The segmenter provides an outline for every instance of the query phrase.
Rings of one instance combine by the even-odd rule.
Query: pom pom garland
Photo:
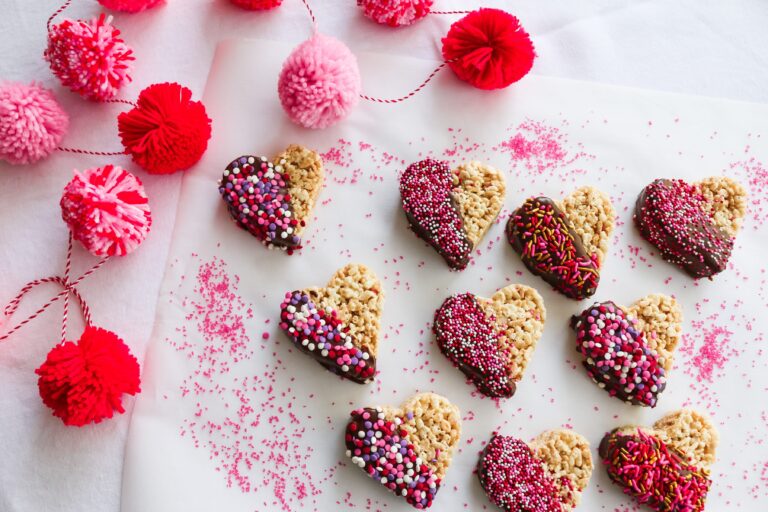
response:
[[[101,5],[109,9],[130,13],[135,13],[155,7],[165,2],[165,0],[97,0]]]
[[[151,214],[146,194],[140,180],[130,173],[117,166],[109,165],[99,168],[89,169],[81,173],[75,171],[75,177],[67,184],[60,202],[63,219],[69,227],[74,239],[79,241],[90,253],[101,257],[126,255],[138,247],[148,234],[151,224]]]
[[[523,29],[518,18],[501,10],[484,8],[472,12],[452,25],[447,35],[442,41],[443,45],[442,50],[443,56],[458,77],[476,87],[486,90],[504,88],[519,80],[531,70],[535,56],[534,47],[527,32]]]
[[[347,46],[337,39],[320,34],[316,34],[293,51],[284,64],[278,80],[278,93],[282,105],[291,120],[307,128],[319,129],[328,127],[347,117],[359,100],[361,89],[361,80],[357,60]]]
[[[130,81],[131,63],[134,59],[132,51],[119,36],[120,31],[111,25],[111,17],[102,15],[89,21],[67,19],[49,28],[48,43],[44,56],[55,76],[61,81],[62,85],[90,100],[103,101],[114,98],[121,87]]]
[[[141,92],[135,108],[118,116],[118,132],[126,151],[138,165],[153,174],[167,174],[187,169],[199,161],[206,150],[211,134],[211,122],[202,103],[191,100],[192,92],[187,88],[175,83],[153,84]]]
[[[364,15],[377,23],[394,27],[409,25],[421,19],[430,13],[433,2],[433,0],[357,0],[358,6],[362,8]]]
[[[123,413],[122,394],[136,395],[140,390],[139,364],[121,338],[112,332],[88,325],[77,343],[69,341],[59,344],[48,353],[46,360],[37,370],[39,392],[43,401],[66,425],[81,426],[91,423],[98,423],[113,416],[114,412]]]
[[[29,164],[34,163],[48,156],[61,142],[68,128],[69,118],[54,97],[51,91],[36,83],[26,84],[10,82],[0,83],[0,158],[12,164]]]
[[[277,7],[281,5],[283,0],[230,0],[233,4],[244,9],[251,10],[266,10],[271,9]]]

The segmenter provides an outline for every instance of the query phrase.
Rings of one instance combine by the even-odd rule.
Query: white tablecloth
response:
[[[518,15],[532,34],[539,55],[534,73],[759,102],[768,102],[768,67],[764,51],[768,46],[768,4],[762,0],[716,1],[613,0],[551,1],[522,0],[511,2],[489,0],[482,5],[507,7]],[[55,310],[0,346],[0,510],[10,512],[35,510],[58,511],[118,511],[123,452],[128,416],[84,429],[65,428],[39,402],[34,371],[57,340],[59,309]],[[270,13],[248,13],[229,6],[225,0],[171,0],[165,8],[137,15],[116,15],[116,23],[136,52],[138,70],[123,97],[132,99],[142,87],[158,81],[180,81],[201,95],[215,44],[224,37],[259,37],[299,43],[307,34],[307,19],[299,0],[285,0],[285,6]],[[66,232],[58,210],[59,192],[71,175],[71,169],[100,165],[103,160],[58,154],[39,165],[20,169],[0,164],[0,302],[5,302],[29,279],[60,272],[65,252]],[[152,327],[156,297],[174,221],[180,176],[153,177],[137,171],[148,187],[155,220],[151,236],[140,250],[123,260],[115,261],[81,287],[99,323],[121,334],[141,359]],[[120,149],[114,126],[116,106],[88,104],[58,87],[41,57],[45,42],[45,20],[59,2],[53,1],[0,0],[0,79],[38,80],[54,88],[73,120],[65,145],[107,150]],[[435,15],[413,28],[394,30],[378,27],[361,17],[352,0],[314,0],[313,4],[322,30],[345,40],[354,49],[434,58],[452,17]],[[66,15],[84,17],[99,13],[99,6],[91,0],[76,0]],[[437,0],[438,9],[467,8],[481,3]],[[21,313],[44,300],[46,293],[31,295]],[[77,250],[76,269],[91,264],[90,256]],[[372,94],[397,95],[381,83]]]

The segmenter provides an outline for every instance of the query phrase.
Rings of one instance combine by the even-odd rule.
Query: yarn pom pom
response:
[[[357,60],[347,46],[337,39],[316,33],[312,38],[303,43],[293,51],[284,64],[278,82],[278,94],[283,107],[290,119],[296,123],[308,128],[318,129],[330,126],[347,117],[358,101],[361,89],[361,80]]]
[[[152,85],[143,90],[140,94],[135,108],[118,116],[118,131],[126,151],[138,165],[153,174],[168,174],[181,170],[186,170],[199,161],[206,150],[211,136],[211,121],[202,102],[191,100],[192,92],[187,88],[175,83],[162,83]]]
[[[49,90],[36,83],[26,84],[11,82],[0,83],[0,158],[12,164],[28,164],[36,162],[46,157],[59,146],[68,128],[69,118]]]
[[[121,338],[112,332],[92,326],[86,326],[84,333],[76,343],[71,341],[59,344],[48,353],[46,360],[37,370],[39,393],[45,405],[52,409],[54,415],[70,426],[81,426],[91,423],[97,423],[113,416],[114,412],[123,413],[122,394],[136,395],[140,390],[139,364]]]
[[[97,0],[101,5],[109,9],[131,13],[136,13],[151,8],[155,7],[165,2],[165,0]]]
[[[531,70],[535,56],[534,47],[527,32],[523,29],[518,18],[502,10],[483,8],[472,12],[453,24],[443,42],[443,57],[459,78],[479,88],[488,90],[506,87],[519,80]]]
[[[230,0],[233,4],[244,9],[253,10],[266,10],[271,9],[277,7],[281,5],[283,0]]]
[[[121,87],[130,81],[131,63],[134,59],[132,51],[119,36],[120,31],[111,25],[111,17],[102,15],[89,21],[77,20],[65,20],[50,28],[47,48],[43,56],[49,63],[51,69],[64,86],[90,100],[103,101],[114,98]]]
[[[430,12],[434,0],[357,0],[358,6],[362,8],[365,15],[380,24],[388,25],[394,27],[409,25],[423,18]]]
[[[151,214],[146,194],[140,180],[129,172],[117,166],[109,165],[104,167],[89,169],[81,173],[75,171],[75,176],[66,186],[60,202],[63,220],[67,223],[74,239],[78,240],[91,253],[100,257],[126,255],[138,247],[148,234],[151,224]]]

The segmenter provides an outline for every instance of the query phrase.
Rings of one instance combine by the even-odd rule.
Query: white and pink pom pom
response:
[[[111,17],[102,15],[89,21],[67,19],[50,28],[47,48],[43,56],[49,63],[51,69],[64,86],[90,100],[103,101],[114,98],[122,86],[130,82],[131,62],[135,60],[131,48],[119,37],[120,31],[111,25]]]
[[[358,0],[358,6],[361,7],[365,15],[378,23],[395,27],[409,25],[421,19],[430,13],[433,2],[433,0]]]
[[[359,100],[361,89],[361,78],[356,58],[345,44],[333,37],[316,34],[293,51],[284,64],[278,81],[278,92],[281,103],[289,118],[296,123],[308,128],[318,129],[330,126],[347,117]]]
[[[78,240],[90,253],[101,257],[126,255],[138,247],[146,237],[151,226],[151,214],[147,197],[141,182],[136,176],[117,166],[109,165],[103,167],[89,169],[82,172],[75,171],[75,176],[66,186],[60,203],[63,219],[69,227],[74,239]]]
[[[0,158],[14,165],[34,163],[46,157],[58,147],[66,133],[69,122],[69,117],[56,100],[51,91],[36,83],[26,84],[11,82],[0,83]]]
[[[97,0],[101,5],[109,9],[119,11],[130,13],[135,13],[158,6],[159,5],[165,3],[165,0]]]

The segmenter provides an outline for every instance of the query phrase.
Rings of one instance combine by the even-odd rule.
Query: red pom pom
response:
[[[168,174],[181,170],[185,170],[197,163],[206,150],[211,134],[211,121],[208,117],[204,105],[200,102],[191,100],[192,92],[187,88],[175,83],[163,83],[149,86],[140,93],[136,107],[118,116],[118,130],[124,147],[138,165],[153,174]]]
[[[388,25],[393,27],[409,25],[423,18],[430,12],[434,0],[357,0],[358,6],[362,8],[365,15],[380,24]]]
[[[234,4],[244,9],[253,10],[266,10],[271,9],[277,7],[281,5],[283,0],[229,0]]]
[[[518,18],[502,10],[485,8],[472,12],[453,24],[443,42],[443,57],[459,78],[479,88],[488,90],[506,87],[519,80],[530,71],[535,57],[534,47],[527,32],[523,29]]]
[[[131,13],[139,12],[159,5],[165,2],[165,0],[97,0],[100,4],[109,9]]]
[[[121,87],[130,81],[131,61],[135,60],[132,51],[119,36],[120,31],[111,25],[111,19],[103,15],[88,21],[63,20],[60,24],[52,26],[49,32],[48,45],[44,55],[52,71],[62,84],[87,99],[102,101],[114,98]]]
[[[58,345],[50,351],[45,361],[36,371],[40,395],[44,403],[67,425],[82,426],[92,422],[96,423],[113,416],[114,412],[123,413],[122,394],[133,395],[140,391],[139,364],[123,341],[115,333],[88,325],[77,343],[69,341]]]
[[[88,251],[97,256],[103,257],[116,255],[120,257],[131,252],[141,244],[148,234],[151,224],[151,214],[146,194],[140,180],[129,172],[117,166],[108,165],[103,167],[85,170],[82,174],[75,171],[75,176],[66,186],[60,202],[63,220],[67,223],[75,240],[80,241]]]

